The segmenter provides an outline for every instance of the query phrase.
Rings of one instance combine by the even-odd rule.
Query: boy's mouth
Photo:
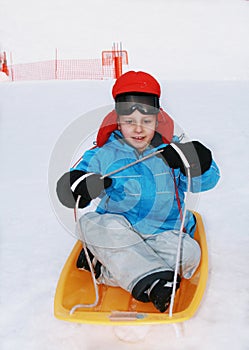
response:
[[[133,140],[140,141],[144,139],[144,137],[142,136],[137,136],[132,138],[135,139]]]

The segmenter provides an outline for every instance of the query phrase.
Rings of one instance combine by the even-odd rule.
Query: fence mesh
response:
[[[115,77],[115,68],[114,63],[107,65],[102,65],[102,59],[74,59],[58,60],[53,60],[39,62],[12,65],[10,68],[11,75],[13,81],[26,80],[50,80],[54,79],[63,80],[86,79],[95,80],[113,78]]]

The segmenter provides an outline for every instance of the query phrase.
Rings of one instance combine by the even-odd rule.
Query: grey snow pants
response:
[[[83,237],[78,238],[85,243],[93,254],[103,265],[101,275],[97,282],[113,286],[119,286],[130,292],[139,280],[153,273],[158,272],[175,269],[178,240],[179,234],[175,231],[167,231],[153,235],[143,235],[135,231],[126,218],[121,215],[113,214],[99,214],[95,212],[89,212],[80,217],[80,224]],[[186,278],[191,278],[198,266],[200,261],[201,252],[198,243],[187,234],[183,234],[180,264],[180,275]]]

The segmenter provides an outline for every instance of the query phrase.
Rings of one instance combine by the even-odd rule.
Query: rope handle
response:
[[[130,167],[147,159],[157,155],[158,154],[162,153],[164,150],[165,149],[161,149],[159,150],[154,152],[137,160],[126,165],[106,174],[99,178],[102,179],[103,179],[117,173]]]
[[[181,216],[181,225],[178,240],[178,242],[176,260],[175,269],[174,273],[173,288],[171,296],[169,312],[169,316],[172,317],[173,315],[173,310],[176,291],[177,278],[178,270],[178,264],[179,266],[181,252],[182,238],[184,230],[184,225],[186,217],[187,210],[187,206],[186,203],[187,203],[190,192],[191,181],[190,170],[190,165],[187,159],[181,149],[175,144],[171,144],[171,145],[179,155],[183,163],[187,170],[187,191],[185,197],[185,203],[184,210]]]
[[[94,286],[95,294],[95,301],[91,304],[78,304],[72,307],[70,311],[70,315],[71,315],[79,308],[91,308],[97,306],[97,305],[99,301],[99,295],[97,283],[93,266],[89,256],[89,254],[87,250],[86,244],[83,244],[83,247],[88,264],[89,265],[92,278]],[[85,242],[84,235],[83,231],[81,227],[78,214],[79,204],[81,196],[78,196],[77,199],[75,207],[75,217],[78,231],[82,240],[82,242]]]

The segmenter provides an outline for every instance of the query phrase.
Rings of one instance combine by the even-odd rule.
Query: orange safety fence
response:
[[[112,78],[117,79],[122,73],[123,65],[128,65],[128,56],[127,51],[119,50],[121,51],[113,50],[111,51],[103,51],[101,59],[57,59],[57,57],[52,60],[43,61],[30,63],[12,64],[9,67],[9,74],[12,81],[37,80],[69,80],[80,79],[99,80]]]
[[[102,66],[102,62],[101,59],[67,59],[63,60],[52,60],[39,62],[11,65],[10,70],[12,78],[12,81],[29,80],[50,80],[55,79],[62,80],[85,79],[90,79],[95,80],[113,78],[115,77],[115,69],[114,65],[106,65]]]

